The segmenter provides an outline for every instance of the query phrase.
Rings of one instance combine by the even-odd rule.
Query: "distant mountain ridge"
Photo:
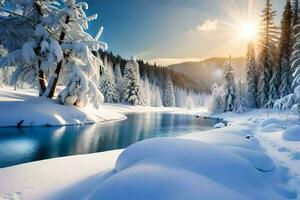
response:
[[[167,66],[167,68],[174,71],[174,72],[181,73],[185,75],[203,86],[201,87],[206,89],[204,90],[209,90],[214,83],[221,84],[223,80],[225,65],[228,58],[217,57],[213,57],[199,62],[188,62],[177,64]],[[246,69],[246,59],[242,57],[232,58],[232,65],[235,72],[236,79],[237,81],[240,77],[245,78]]]

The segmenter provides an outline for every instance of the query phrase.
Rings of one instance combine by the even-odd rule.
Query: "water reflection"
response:
[[[145,114],[129,114],[127,120],[116,122],[103,123],[94,125],[80,126],[54,127],[17,128],[0,128],[0,167],[5,167],[27,162],[71,155],[92,153],[124,148],[132,144],[145,139],[155,137],[171,137],[203,130],[211,129],[220,120],[212,119],[193,118],[193,116],[167,113],[149,113]]]

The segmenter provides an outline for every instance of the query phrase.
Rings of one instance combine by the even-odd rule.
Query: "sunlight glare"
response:
[[[256,40],[256,39],[258,35],[258,25],[256,23],[252,22],[245,22],[241,24],[239,28],[240,30],[239,29],[239,34],[242,38],[243,39],[248,41],[252,41]]]

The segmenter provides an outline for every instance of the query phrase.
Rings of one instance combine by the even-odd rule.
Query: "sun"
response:
[[[255,41],[257,39],[258,35],[258,28],[259,30],[257,23],[249,21],[248,22],[244,22],[239,25],[238,28],[238,34],[240,38],[246,41]]]

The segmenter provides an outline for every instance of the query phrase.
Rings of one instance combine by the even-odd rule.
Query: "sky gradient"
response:
[[[116,54],[119,54],[127,58],[131,56],[144,59],[148,61],[155,61],[162,64],[168,64],[188,60],[198,60],[215,56],[226,56],[230,54],[233,56],[243,56],[245,52],[246,41],[237,37],[233,27],[246,20],[255,21],[259,20],[259,16],[264,5],[264,0],[157,0],[86,0],[90,7],[87,13],[89,14],[99,13],[97,21],[91,22],[89,32],[93,35],[95,35],[100,25],[104,25],[104,31],[101,40],[107,42],[109,46],[109,50]],[[279,20],[281,16],[285,2],[284,0],[273,0],[273,8],[277,10],[277,16],[276,21],[279,26]]]

